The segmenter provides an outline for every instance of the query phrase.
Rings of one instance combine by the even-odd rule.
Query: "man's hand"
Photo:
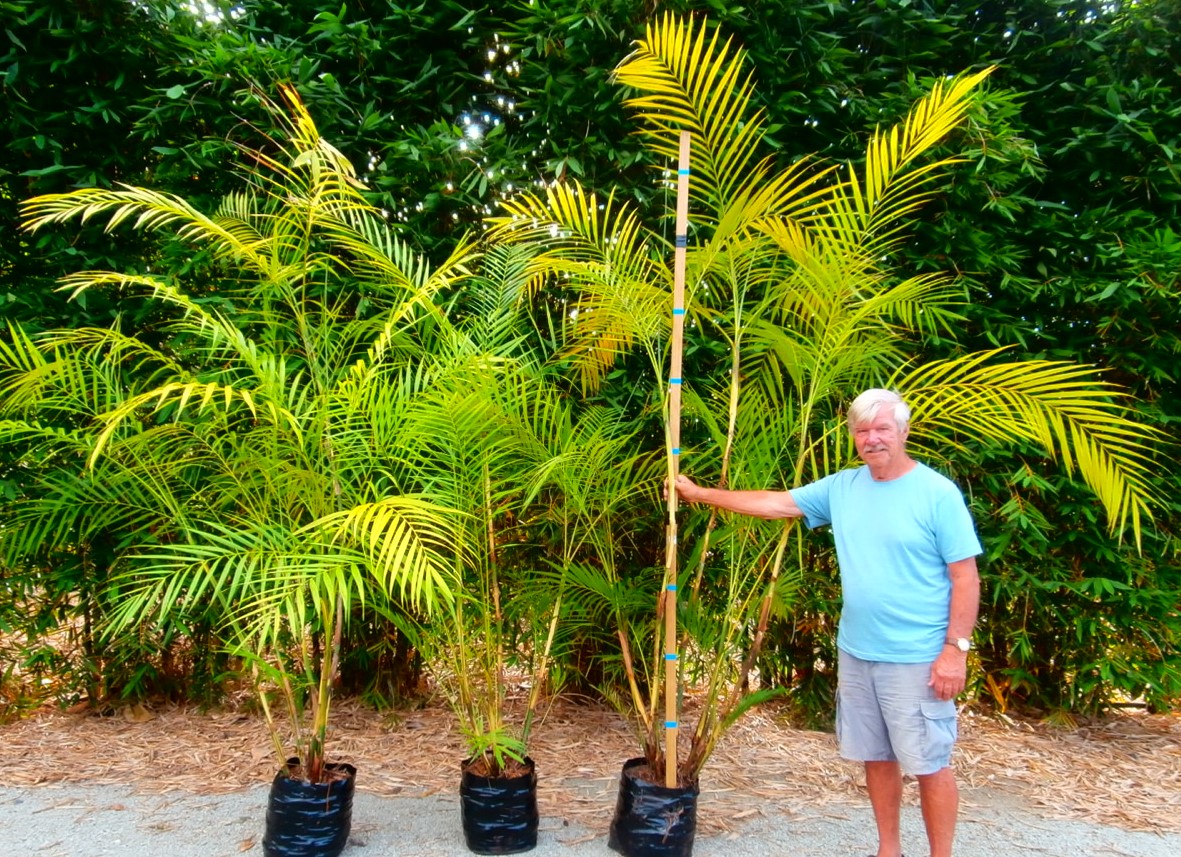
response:
[[[681,474],[676,477],[675,483],[676,493],[678,498],[686,502],[693,503],[697,502],[702,489],[698,486],[687,476]],[[667,484],[666,482],[665,495],[667,498]]]
[[[964,690],[966,682],[967,664],[967,654],[949,646],[944,646],[943,650],[932,666],[929,685],[940,700],[948,700],[953,699]]]

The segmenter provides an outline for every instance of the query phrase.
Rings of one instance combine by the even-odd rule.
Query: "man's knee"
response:
[[[931,773],[914,775],[920,789],[920,793],[930,790],[939,791],[956,788],[954,769],[949,765]]]

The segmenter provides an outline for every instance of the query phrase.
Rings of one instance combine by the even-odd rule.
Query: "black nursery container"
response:
[[[699,793],[698,785],[674,788],[656,785],[636,776],[639,768],[647,765],[645,758],[632,758],[624,763],[615,813],[610,828],[608,844],[611,849],[627,857],[690,857],[695,836],[697,800]]]
[[[288,771],[298,767],[299,759],[288,759],[288,770],[280,770],[273,780],[268,801],[263,849],[265,857],[337,857],[346,845],[351,827],[351,816],[356,770],[354,766],[346,764],[327,764],[326,769],[346,776],[323,783],[312,783],[289,776]]]
[[[536,847],[539,818],[536,792],[537,780],[533,760],[525,756],[527,773],[512,778],[479,776],[466,770],[469,760],[464,762],[461,773],[460,802],[463,831],[468,848],[474,853],[495,855],[520,853]]]

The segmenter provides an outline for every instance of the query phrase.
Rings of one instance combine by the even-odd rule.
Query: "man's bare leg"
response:
[[[900,817],[903,783],[901,770],[897,762],[865,762],[867,788],[877,827],[879,841],[877,857],[901,857]]]
[[[929,843],[931,857],[951,857],[958,811],[958,788],[952,768],[946,767],[933,774],[917,776],[923,817]]]

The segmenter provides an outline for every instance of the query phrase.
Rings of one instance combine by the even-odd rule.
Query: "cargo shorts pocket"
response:
[[[926,737],[923,755],[931,772],[949,765],[953,748],[958,736],[957,711],[954,700],[934,700],[920,703],[925,727]]]

